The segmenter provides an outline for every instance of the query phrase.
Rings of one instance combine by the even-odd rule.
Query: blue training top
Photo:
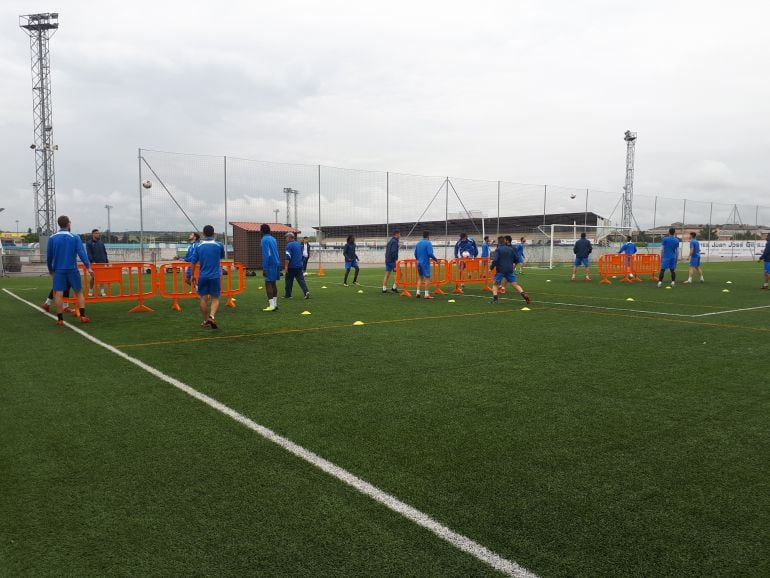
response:
[[[662,259],[677,259],[677,253],[680,243],[679,239],[672,235],[670,235],[663,238],[661,242],[662,248]]]
[[[478,253],[478,249],[474,240],[472,237],[469,236],[465,239],[457,241],[454,248],[454,254],[455,258],[459,258],[463,252],[468,251],[471,257],[473,258],[477,257]]]
[[[392,237],[388,240],[386,247],[385,254],[385,261],[394,263],[398,261],[399,249],[399,239]]]
[[[581,238],[576,241],[574,246],[573,251],[577,258],[584,259],[582,258],[587,258],[592,251],[592,246],[590,242],[587,238]]]
[[[65,229],[61,229],[50,237],[49,236],[47,247],[47,265],[49,272],[54,273],[52,272],[77,271],[76,254],[86,267],[90,269],[90,263],[83,244],[79,236],[73,234]]]
[[[265,269],[279,267],[280,269],[281,261],[279,254],[278,247],[276,239],[268,233],[264,235],[261,240],[262,264],[263,270]]]
[[[489,247],[488,243],[486,241],[482,243],[481,252],[481,257],[483,258],[487,258],[490,256]]]
[[[696,257],[700,255],[700,245],[697,239],[692,239],[690,242],[690,247],[692,251],[692,256]]]
[[[519,262],[517,252],[512,246],[506,245],[500,245],[493,253],[491,262],[490,263],[490,269],[495,269],[497,273],[506,274],[513,273],[515,263]]]
[[[288,263],[287,267],[290,269],[302,269],[304,264],[303,255],[303,248],[301,244],[295,240],[290,242],[286,245],[286,249],[285,253]]]
[[[516,246],[516,251],[520,261],[523,259],[524,255],[525,247],[523,243],[518,243]]]
[[[191,257],[190,263],[194,266],[196,263],[200,263],[199,276],[200,279],[216,279],[221,277],[221,259],[225,257],[224,246],[210,237],[206,237],[198,246]]]
[[[623,254],[632,255],[636,253],[637,249],[636,245],[632,242],[628,241],[621,246],[618,252],[619,254]]]
[[[429,239],[421,239],[416,245],[414,251],[415,260],[422,264],[430,263],[430,260],[437,260],[433,252],[433,246]]]

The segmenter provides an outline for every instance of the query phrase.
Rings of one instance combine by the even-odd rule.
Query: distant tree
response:
[[[648,242],[652,242],[652,235],[651,235],[645,231],[638,231],[637,235],[635,240],[638,242],[642,242],[646,243]]]
[[[718,232],[716,227],[709,225],[705,225],[707,226],[702,227],[698,233],[697,238],[700,240],[716,240],[718,237]]]
[[[760,239],[760,236],[753,234],[749,229],[741,233],[737,233],[733,235],[733,240],[756,240]]]
[[[120,243],[124,243],[125,244],[129,243],[129,237],[127,232],[124,232],[120,238]]]
[[[27,243],[34,243],[39,242],[39,236],[37,233],[33,233],[30,228],[29,228],[27,233],[22,237],[22,242]]]

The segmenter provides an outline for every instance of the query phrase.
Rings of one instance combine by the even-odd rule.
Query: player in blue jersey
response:
[[[661,267],[658,278],[659,280],[657,286],[661,288],[664,276],[666,269],[670,270],[671,278],[671,287],[675,287],[676,274],[676,270],[680,241],[675,235],[675,230],[673,227],[669,229],[669,234],[661,240],[662,251],[661,252]]]
[[[358,281],[357,281],[360,269],[358,262],[359,259],[356,250],[355,238],[353,235],[349,235],[343,248],[343,255],[345,263],[345,272],[343,286],[348,287],[348,278],[351,267],[355,270],[353,282],[354,285],[359,285]]]
[[[82,324],[90,321],[85,312],[85,298],[82,286],[82,281],[77,266],[78,256],[87,269],[91,276],[93,272],[85,248],[80,237],[70,232],[71,222],[67,216],[63,215],[58,217],[57,222],[60,228],[58,232],[49,237],[47,247],[47,267],[50,274],[53,278],[53,290],[57,316],[57,326],[63,326],[63,293],[71,288],[75,292],[79,311],[78,312]]]
[[[392,237],[388,240],[385,251],[385,274],[383,280],[382,293],[387,293],[387,285],[391,275],[395,270],[399,255],[399,250],[400,230],[393,231]],[[398,291],[394,276],[394,280],[391,291],[397,293]]]
[[[622,244],[617,254],[622,254],[626,256],[625,261],[626,270],[629,276],[634,276],[630,273],[632,262],[632,257],[637,251],[637,246],[633,243],[631,235],[626,237],[626,242]]]
[[[184,261],[190,263],[195,252],[200,243],[200,234],[197,232],[191,232],[188,238],[189,245],[187,249]],[[196,284],[196,279],[193,278],[193,271],[194,267],[190,267],[186,269],[185,278],[185,283],[192,286]]]
[[[481,258],[489,258],[490,256],[489,240],[490,240],[489,236],[484,236],[481,248]]]
[[[768,281],[770,281],[770,233],[768,233],[764,250],[760,257],[758,261],[760,262],[764,262],[764,283],[760,289],[768,290]]]
[[[585,279],[587,281],[591,281],[589,266],[589,256],[592,251],[592,244],[586,237],[586,233],[582,231],[580,238],[574,243],[573,252],[575,255],[575,259],[573,267],[571,281],[575,281],[578,266],[582,265],[584,267]]]
[[[200,298],[200,309],[203,319],[201,326],[206,328],[217,329],[218,327],[215,318],[219,305],[221,292],[221,261],[225,256],[224,246],[215,240],[213,226],[207,224],[203,229],[204,240],[200,242],[190,257],[191,268],[199,263],[199,272],[197,286],[197,291]],[[207,309],[210,300],[210,311]]]
[[[277,282],[281,274],[281,259],[279,255],[277,240],[270,234],[271,230],[268,224],[264,223],[260,225],[260,231],[262,236],[261,245],[263,275],[265,280],[265,288],[268,301],[268,306],[262,309],[262,311],[271,312],[277,310]]]
[[[294,233],[289,232],[286,236],[287,243],[285,252],[286,262],[285,293],[284,298],[292,298],[293,284],[295,278],[303,292],[305,299],[310,299],[310,292],[305,281],[303,267],[304,267],[303,256],[303,245],[297,241]]]
[[[490,270],[495,270],[492,291],[493,295],[491,303],[498,304],[498,294],[507,281],[520,294],[528,305],[531,301],[530,297],[516,281],[515,268],[518,258],[518,253],[515,247],[507,243],[503,237],[499,237],[497,249],[492,253],[492,257],[490,261]]]
[[[697,271],[700,277],[700,283],[704,283],[704,278],[700,263],[700,245],[697,239],[696,240],[697,234],[694,232],[690,232],[690,241],[689,245],[690,249],[689,258],[689,274],[688,278],[683,284],[691,284],[694,271]]]
[[[424,299],[434,299],[429,293],[429,286],[431,274],[431,261],[438,262],[438,260],[434,254],[432,244],[429,239],[429,231],[423,231],[421,240],[416,245],[414,251],[414,255],[417,262],[418,276],[418,281],[416,291],[416,297],[420,299],[420,286],[424,284]]]
[[[518,262],[516,264],[518,268],[519,274],[523,274],[523,270],[525,261],[525,253],[526,239],[525,237],[521,237],[519,242],[514,249],[516,249]]]

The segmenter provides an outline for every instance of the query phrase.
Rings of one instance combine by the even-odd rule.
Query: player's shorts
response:
[[[694,267],[698,267],[700,266],[700,262],[701,260],[700,255],[694,255],[690,258],[689,262],[689,266]]]
[[[430,262],[418,262],[417,265],[418,271],[418,275],[422,277],[427,277],[428,279],[431,275],[431,267]]]
[[[385,264],[385,271],[387,272],[391,272],[395,271],[396,266],[396,262],[386,261]]]
[[[270,282],[277,282],[280,278],[280,266],[272,266],[263,269],[265,281]]]
[[[73,270],[69,271],[55,271],[53,277],[53,291],[66,291],[71,288],[74,292],[80,292],[82,289],[82,280],[78,270]]]
[[[770,274],[770,261],[765,261],[764,264],[764,271],[766,274]]]
[[[220,278],[200,278],[198,281],[197,292],[201,297],[209,295],[213,297],[219,297],[221,294],[221,285]]]
[[[587,267],[589,266],[589,262],[588,257],[576,257],[575,260],[574,265],[577,266],[581,266]]]
[[[676,258],[666,258],[661,261],[661,270],[666,270],[668,269],[675,270],[677,265],[677,261]]]
[[[358,261],[356,260],[352,260],[354,261],[345,261],[345,269],[348,270],[352,268],[359,268]]]
[[[504,278],[510,283],[516,283],[516,275],[513,273],[495,273],[494,278],[494,283],[499,285]]]

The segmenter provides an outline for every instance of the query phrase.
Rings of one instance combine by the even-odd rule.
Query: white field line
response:
[[[309,463],[416,524],[427,529],[453,546],[473,556],[501,573],[519,578],[538,578],[535,574],[518,564],[502,557],[475,541],[446,527],[424,513],[329,461],[265,427],[209,396],[104,342],[68,322],[66,327],[103,348],[131,363],[236,421],[303,460]],[[38,306],[20,297],[7,289],[3,289],[6,293],[52,319],[56,319],[55,315],[46,313]]]
[[[694,317],[701,317],[719,315],[733,313],[755,310],[762,309],[770,308],[770,305],[765,305],[761,306],[729,310],[722,311],[710,312],[699,314],[691,315]]]

